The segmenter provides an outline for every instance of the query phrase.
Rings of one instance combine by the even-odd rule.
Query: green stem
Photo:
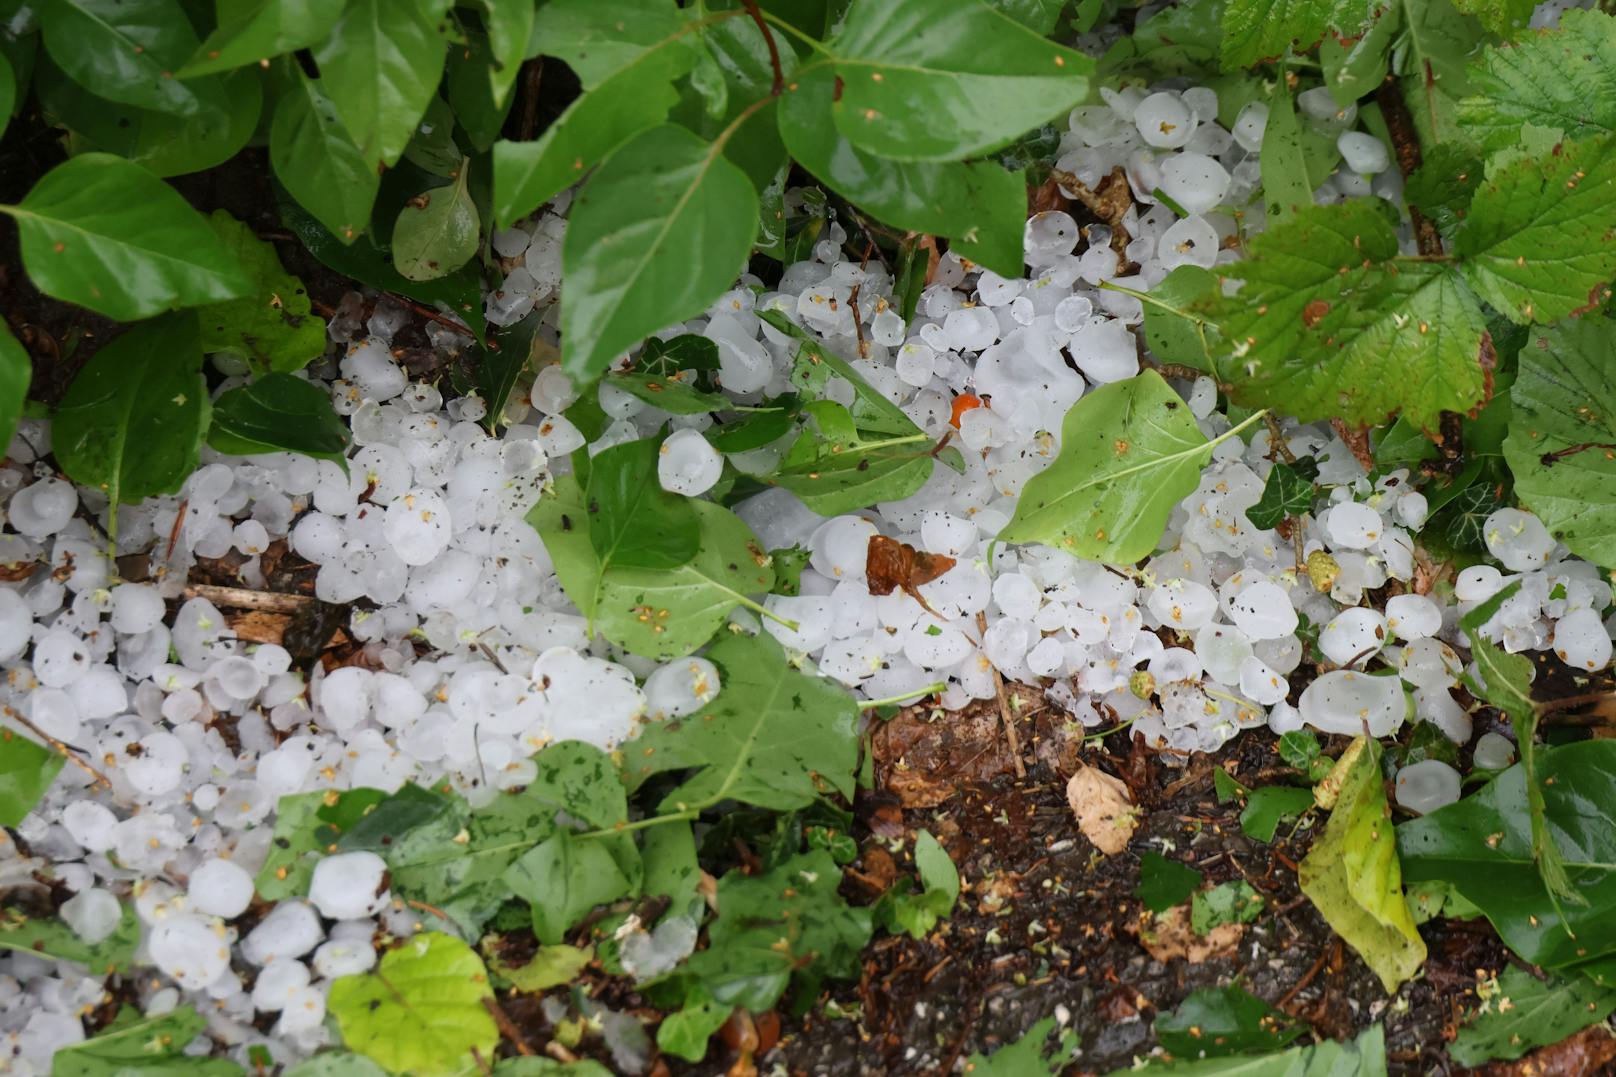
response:
[[[831,52],[823,43],[800,30],[780,17],[764,9],[761,14],[766,21],[802,42],[815,52],[822,54],[828,58],[832,56]]]
[[[933,694],[944,690],[947,686],[946,682],[937,681],[918,689],[881,699],[864,701],[859,704],[860,710],[869,710],[885,706],[895,705],[911,699]]]
[[[576,839],[593,839],[614,836],[669,823],[692,820],[698,817],[700,808],[651,817],[632,822],[626,822],[615,826],[577,833],[572,836]]]
[[[743,607],[760,616],[769,619],[793,632],[799,631],[800,626],[798,622],[781,617],[766,607],[747,596],[732,591],[736,596]]]

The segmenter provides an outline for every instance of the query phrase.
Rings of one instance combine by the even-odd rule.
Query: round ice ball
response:
[[[723,469],[723,457],[699,431],[687,428],[676,431],[664,440],[659,449],[658,468],[658,479],[664,489],[677,494],[696,496],[706,492],[718,481]]]
[[[161,921],[151,931],[147,941],[148,952],[154,964],[184,988],[193,991],[203,990],[230,967],[230,946],[223,933],[197,915],[175,914]]]
[[[390,896],[386,885],[387,865],[378,854],[367,851],[355,851],[326,857],[316,864],[310,881],[309,898],[324,917],[337,920],[356,919],[373,916],[385,906]]]
[[[1345,500],[1328,509],[1324,522],[1326,531],[1333,547],[1340,549],[1365,549],[1375,544],[1384,529],[1384,521],[1377,511],[1365,504]]]
[[[1187,213],[1193,215],[1206,213],[1219,205],[1229,190],[1231,176],[1215,158],[1200,154],[1185,152],[1170,157],[1161,164],[1161,191],[1174,201]]]
[[[675,718],[694,713],[717,696],[721,686],[719,674],[715,665],[706,659],[694,656],[675,660],[658,668],[647,677],[644,686],[648,718]]]
[[[1461,791],[1461,775],[1450,765],[1438,759],[1426,759],[1398,770],[1395,785],[1395,793],[1398,804],[1405,809],[1422,814],[1431,812],[1457,801]]]
[[[251,902],[254,892],[253,876],[233,861],[213,857],[206,860],[190,874],[187,893],[193,907],[203,913],[228,919],[238,916],[245,911]]]
[[[1269,580],[1259,580],[1243,588],[1228,600],[1231,620],[1253,640],[1280,639],[1293,633],[1299,624],[1297,612],[1287,592],[1279,585]]]
[[[1319,639],[1320,648],[1326,658],[1335,665],[1344,666],[1376,653],[1384,646],[1387,636],[1386,618],[1376,610],[1362,607],[1355,607],[1344,610],[1329,621],[1320,632]]]
[[[62,530],[72,518],[78,506],[77,492],[71,484],[53,477],[35,482],[17,492],[6,507],[9,521],[14,530],[30,538],[41,539],[54,535]]]
[[[1484,538],[1489,552],[1511,571],[1527,571],[1542,567],[1554,549],[1555,541],[1546,528],[1536,516],[1518,509],[1504,508],[1489,514],[1484,525]]]
[[[1390,156],[1387,147],[1378,137],[1359,131],[1345,131],[1337,138],[1337,148],[1350,172],[1366,175],[1372,175],[1386,171],[1390,163]]]
[[[383,528],[385,537],[399,558],[407,565],[424,565],[435,559],[447,548],[452,536],[452,524],[448,505],[436,492],[419,487],[402,494],[387,508]]]
[[[1156,148],[1176,149],[1188,142],[1196,127],[1195,117],[1179,95],[1171,92],[1159,92],[1150,95],[1140,102],[1134,113],[1135,124],[1146,143]]]
[[[1423,595],[1410,593],[1391,597],[1386,603],[1386,626],[1397,636],[1405,640],[1412,640],[1432,636],[1441,628],[1442,617],[1441,610],[1434,601]]]
[[[252,964],[263,966],[279,960],[298,957],[312,950],[322,940],[324,933],[314,908],[302,900],[293,899],[280,902],[241,942],[242,956]]]
[[[1561,618],[1554,627],[1551,645],[1556,655],[1569,666],[1579,670],[1593,672],[1603,669],[1612,659],[1612,639],[1598,613],[1591,609],[1584,608],[1572,612]]]
[[[31,637],[33,622],[33,612],[23,598],[15,591],[7,587],[0,587],[0,662],[8,662],[22,654]]]
[[[1324,732],[1355,736],[1367,731],[1370,736],[1386,736],[1401,726],[1407,714],[1407,705],[1402,684],[1397,677],[1371,675],[1344,670],[1335,670],[1317,677],[1302,694],[1299,705],[1303,721]]]
[[[109,937],[119,926],[122,916],[122,908],[116,897],[108,891],[100,888],[91,888],[82,891],[62,904],[59,915],[85,944],[94,945]]]
[[[1474,747],[1472,756],[1475,767],[1491,770],[1505,769],[1513,762],[1515,751],[1515,745],[1510,739],[1496,732],[1486,732],[1478,738]]]
[[[124,583],[112,589],[112,606],[111,625],[119,633],[136,634],[151,630],[161,622],[165,612],[165,603],[157,587],[145,584]]]

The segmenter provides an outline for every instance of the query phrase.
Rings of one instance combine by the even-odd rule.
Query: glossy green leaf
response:
[[[251,293],[243,298],[200,307],[197,311],[203,352],[231,354],[246,360],[256,372],[299,370],[322,353],[326,344],[325,320],[312,313],[310,299],[302,282],[286,272],[273,245],[257,237],[249,226],[219,209],[208,220],[215,234],[253,279]]]
[[[699,414],[730,409],[734,404],[722,394],[703,391],[678,378],[636,373],[608,375],[605,382],[660,410],[679,415]]]
[[[790,666],[780,645],[767,635],[729,634],[719,639],[705,654],[722,672],[719,696],[690,717],[648,725],[627,751],[630,784],[638,785],[657,773],[696,767],[695,773],[661,800],[665,809],[712,806],[728,799],[782,811],[812,804],[824,787],[851,796],[857,756],[857,704],[844,689],[830,681],[802,673]]]
[[[1305,457],[1292,464],[1276,460],[1267,475],[1259,501],[1246,510],[1247,517],[1255,527],[1265,530],[1272,529],[1287,517],[1297,517],[1311,512],[1318,492],[1314,480],[1318,474],[1318,464],[1312,457]]]
[[[1391,49],[1401,28],[1401,9],[1395,6],[1384,8],[1377,6],[1371,9],[1372,20],[1360,36],[1339,37],[1333,34],[1326,34],[1320,44],[1319,55],[1325,83],[1338,106],[1345,107],[1368,95],[1374,94],[1387,75]]]
[[[1339,784],[1339,794],[1326,826],[1298,867],[1300,887],[1331,926],[1360,955],[1390,993],[1418,971],[1427,951],[1414,925],[1403,893],[1398,840],[1392,828],[1380,768],[1381,749],[1376,741],[1359,736],[1337,762],[1331,777]]]
[[[455,117],[450,105],[436,95],[431,100],[404,150],[403,157],[405,161],[432,175],[453,178],[459,173],[463,156],[454,136]]]
[[[469,143],[476,152],[483,153],[495,144],[516,96],[508,94],[503,102],[495,101],[493,82],[498,76],[487,34],[469,25],[462,28],[464,40],[450,47],[444,93]]]
[[[1178,861],[1169,859],[1152,850],[1141,854],[1139,881],[1133,890],[1144,906],[1153,913],[1161,913],[1188,900],[1204,881],[1202,873]]]
[[[801,73],[779,105],[779,129],[792,156],[824,184],[884,224],[894,228],[956,239],[955,251],[1005,276],[1020,277],[1023,266],[1023,235],[1026,213],[1025,177],[990,160],[966,163],[894,161],[857,147],[838,131],[833,118],[834,74],[820,66]]]
[[[416,935],[382,956],[376,972],[338,978],[331,984],[328,1005],[347,1045],[395,1073],[408,1071],[421,1077],[447,1077],[472,1064],[473,1050],[488,1058],[500,1039],[494,1020],[482,1002],[493,996],[482,960],[464,942],[445,934],[428,932]]]
[[[1299,817],[1313,806],[1312,790],[1287,786],[1266,786],[1251,791],[1240,818],[1242,832],[1252,839],[1263,842],[1271,842],[1281,821]]]
[[[391,166],[397,161],[436,91],[442,72],[447,43],[439,27],[448,0],[349,0],[330,35],[312,50],[334,108],[366,163],[372,167],[379,163]]]
[[[1059,46],[978,0],[943,3],[932,0],[890,0],[880,4],[853,4],[827,48],[844,91],[831,107],[837,128],[855,147],[892,159],[945,161],[980,155],[1015,141],[1020,135],[1083,101],[1094,62],[1082,54]]]
[[[186,79],[258,63],[274,57],[318,44],[331,32],[344,6],[333,0],[235,0],[218,4],[220,22],[177,74]]]
[[[1167,1052],[1180,1058],[1215,1057],[1282,1049],[1304,1034],[1307,1029],[1240,986],[1199,989],[1190,993],[1174,1012],[1159,1014],[1153,1027],[1159,1043]]]
[[[537,361],[541,355],[548,359],[559,353],[539,334],[545,313],[541,310],[534,310],[515,324],[497,329],[493,335],[492,346],[484,350],[477,360],[475,375],[476,385],[488,409],[483,423],[491,430],[496,430],[505,424],[505,410],[518,383],[523,376],[533,374],[541,364]]]
[[[188,1005],[159,1016],[141,1017],[130,1008],[124,1008],[108,1029],[97,1036],[62,1048],[51,1058],[51,1077],[122,1077],[134,1073],[156,1077],[230,1077],[244,1073],[241,1065],[227,1059],[185,1054],[182,1050],[205,1029],[207,1021]]]
[[[1460,100],[1471,90],[1466,65],[1483,40],[1483,32],[1476,20],[1457,11],[1452,0],[1401,0],[1405,31],[1393,53],[1393,72],[1402,78],[1401,84],[1422,148],[1451,143],[1474,149],[1470,128],[1461,126]]]
[[[490,936],[482,944],[492,974],[509,982],[517,991],[538,992],[573,981],[593,958],[593,950],[564,945],[541,946],[524,964],[506,965],[495,953],[500,947],[489,945],[494,937]]]
[[[530,54],[539,52],[562,59],[577,75],[585,90],[594,90],[617,71],[629,65],[646,50],[660,46],[671,38],[683,38],[695,29],[673,0],[550,0],[537,11],[529,47]],[[736,17],[739,12],[722,17]]]
[[[699,544],[699,523],[692,499],[664,490],[658,478],[659,440],[642,439],[609,447],[592,458],[584,494],[590,540],[605,572],[616,566],[624,568],[671,569],[687,563],[696,555]]]
[[[1152,370],[1130,378],[1100,386],[1079,399],[1064,419],[1060,454],[1054,464],[1025,483],[1013,517],[997,538],[1006,543],[1039,542],[1065,549],[1082,558],[1126,564],[1147,556],[1156,548],[1172,509],[1195,488],[1215,446],[1202,435],[1183,400]]]
[[[504,105],[528,51],[535,15],[534,0],[479,0],[492,61],[487,72],[493,100],[496,105]]]
[[[757,230],[758,196],[746,176],[709,144],[681,128],[667,125],[648,129],[617,150],[574,198],[562,256],[569,287],[562,304],[563,363],[567,372],[582,383],[594,379],[617,357],[649,334],[699,312],[729,288],[746,259]]]
[[[960,881],[957,869],[942,844],[925,829],[917,834],[913,855],[921,886],[919,892],[908,891],[909,880],[904,880],[886,892],[876,908],[877,919],[892,932],[905,931],[913,938],[920,939],[930,934],[940,921],[954,910],[960,891]]]
[[[1616,17],[1599,11],[1570,10],[1563,14],[1557,30],[1528,35],[1507,47],[1488,47],[1469,73],[1471,95],[1461,101],[1459,115],[1467,130],[1488,150],[1514,145],[1527,124],[1561,131],[1566,138],[1577,139],[1616,133]]]
[[[506,871],[502,878],[511,894],[531,904],[534,932],[546,946],[559,943],[568,929],[596,906],[631,893],[632,882],[623,874],[604,842],[577,838],[570,830],[560,830],[521,856]]]
[[[345,243],[351,243],[366,229],[380,183],[375,168],[369,165],[342,124],[322,82],[310,79],[294,65],[286,88],[276,106],[270,130],[270,158],[278,181],[331,233]]]
[[[1209,370],[1216,328],[1187,309],[1196,301],[1210,295],[1218,286],[1217,278],[1211,271],[1198,266],[1186,264],[1173,269],[1147,293],[1140,293],[1144,316],[1144,334],[1152,355],[1162,362],[1172,362]]]
[[[1327,1041],[1305,1047],[1292,1047],[1282,1052],[1259,1055],[1239,1055],[1177,1062],[1169,1066],[1151,1066],[1146,1072],[1159,1069],[1176,1077],[1388,1077],[1384,1028],[1377,1024],[1367,1029],[1354,1040],[1343,1042]],[[1125,1077],[1134,1070],[1114,1071],[1109,1077]]]
[[[9,445],[24,407],[32,373],[32,359],[6,326],[0,322],[0,445]]]
[[[74,481],[100,490],[115,504],[177,491],[196,466],[210,411],[206,387],[201,371],[202,361],[196,316],[189,311],[139,323],[98,350],[71,384],[54,415],[52,434],[57,462]]]
[[[46,793],[65,761],[62,755],[21,735],[8,727],[0,726],[0,743],[4,749],[0,754],[0,826],[17,826]]]
[[[1555,1044],[1583,1029],[1605,1020],[1616,1008],[1616,992],[1581,978],[1541,980],[1519,966],[1509,965],[1501,972],[1495,991],[1467,1024],[1461,1027],[1448,1055],[1461,1066],[1474,1067],[1493,1060],[1514,1060],[1539,1047]]]
[[[16,104],[18,83],[11,62],[0,52],[0,135],[4,134]]]
[[[392,233],[392,245],[396,269],[402,276],[417,282],[441,278],[464,266],[477,252],[480,229],[479,214],[468,189],[469,163],[463,160],[459,174],[451,184],[426,191],[411,200],[399,213]]]
[[[141,923],[132,905],[124,905],[118,926],[105,938],[93,944],[86,944],[74,929],[60,919],[31,916],[20,910],[0,907],[0,950],[8,949],[79,964],[92,976],[103,976],[129,970],[141,937]],[[0,791],[0,822],[9,818],[3,807],[6,794]],[[20,818],[2,824],[14,827]],[[8,752],[16,745],[13,741],[5,746]],[[0,775],[5,771],[6,763],[0,763]],[[4,786],[4,777],[0,776],[0,785]]]
[[[769,481],[794,493],[812,511],[826,517],[850,513],[875,503],[903,500],[917,492],[931,476],[934,464],[929,439],[924,436],[835,443],[808,429],[799,436]]]
[[[706,1055],[710,1038],[719,1031],[734,1010],[734,1006],[717,1003],[699,984],[688,989],[681,1009],[666,1016],[657,1028],[657,1046],[662,1052],[694,1062],[700,1062]]]
[[[242,455],[292,450],[316,458],[341,461],[350,442],[346,423],[334,412],[328,390],[290,374],[274,372],[245,385],[227,391],[214,402],[209,444],[219,452]]]
[[[109,154],[91,153],[72,158],[46,173],[19,204],[0,208],[17,221],[23,260],[33,283],[48,294],[84,306],[117,320],[132,321],[175,308],[236,298],[250,292],[250,279],[203,219],[174,190],[140,166]]]
[[[1227,0],[1223,20],[1222,60],[1226,67],[1246,67],[1280,59],[1289,49],[1299,54],[1307,52],[1333,29],[1348,37],[1356,37],[1371,19],[1376,6],[1366,0]]]
[[[1407,180],[1404,193],[1408,203],[1416,207],[1446,235],[1450,235],[1468,213],[1471,202],[1483,176],[1481,160],[1465,148],[1451,143],[1441,143],[1423,150],[1423,163]]]
[[[104,98],[154,110],[189,116],[201,107],[189,83],[174,76],[200,43],[178,0],[48,0],[39,9],[43,43],[52,60],[75,80]]]
[[[1047,35],[1053,31],[1061,13],[1066,6],[1067,0],[987,0],[991,6],[1038,34]]]

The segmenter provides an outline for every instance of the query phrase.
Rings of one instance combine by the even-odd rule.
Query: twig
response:
[[[308,596],[202,584],[194,584],[186,586],[184,593],[187,598],[202,598],[220,607],[283,614],[297,614],[316,600]]]
[[[1275,1009],[1283,1009],[1304,989],[1315,979],[1322,970],[1328,958],[1330,948],[1326,946],[1320,953],[1318,958],[1304,974],[1275,1004]]]
[[[1003,679],[997,667],[989,664],[995,689],[999,712],[1012,758],[1013,767],[1018,778],[1025,778],[1025,769],[1021,756],[1021,751]],[[976,619],[979,631],[985,639],[987,629],[985,613],[979,610]]]
[[[848,301],[851,310],[857,342],[859,358],[866,360],[869,356],[868,344],[865,339],[861,322],[861,316],[857,301],[862,282],[852,286]]]
[[[1616,450],[1616,444],[1607,443],[1585,442],[1544,454],[1540,458],[1540,462],[1545,466],[1549,466],[1557,461],[1582,452],[1594,449]]]
[[[493,996],[485,996],[482,1000],[483,1005],[495,1022],[500,1032],[513,1044],[520,1055],[531,1056],[535,1053],[512,1021]]]
[[[771,95],[778,96],[782,93],[784,85],[783,70],[776,42],[768,25],[764,19],[756,0],[743,0],[743,6],[758,28],[763,37],[769,53],[773,76]]]
[[[536,133],[539,98],[543,69],[543,57],[537,57],[526,62],[522,71],[523,83],[523,109],[518,133],[521,141],[531,140]]]
[[[1376,96],[1392,142],[1400,171],[1405,180],[1422,165],[1422,155],[1417,133],[1412,117],[1396,80],[1388,78],[1381,86]],[[1408,209],[1418,251],[1423,256],[1440,256],[1443,252],[1441,237],[1434,224],[1410,203]]]
[[[30,720],[8,705],[0,705],[6,716],[46,742],[59,753],[89,774],[98,782],[110,789],[113,785],[108,777],[78,755],[76,751],[61,741],[49,735]],[[7,732],[0,728],[0,736]]]
[[[171,561],[181,530],[188,507],[188,499],[181,499],[177,509],[174,523],[171,528],[169,539],[164,558],[165,563]]]
[[[489,1063],[484,1058],[481,1052],[474,1045],[470,1050],[475,1063],[481,1073],[486,1077],[491,1077],[492,1069]]]
[[[475,334],[466,326],[432,308],[406,297],[389,292],[389,296],[424,317],[447,327],[462,335],[475,338]]]
[[[1298,459],[1289,447],[1281,426],[1279,419],[1270,412],[1263,417],[1270,436],[1270,445],[1273,451],[1277,452],[1286,464],[1294,465]]]

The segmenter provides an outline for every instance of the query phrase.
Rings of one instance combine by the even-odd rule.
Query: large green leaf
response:
[[[1423,149],[1453,143],[1469,150],[1474,148],[1469,128],[1460,128],[1460,101],[1470,90],[1466,62],[1480,45],[1484,35],[1476,20],[1457,11],[1452,0],[1402,0],[1401,5],[1405,30],[1393,52],[1393,71],[1397,74]]]
[[[1462,801],[1398,826],[1397,838],[1406,877],[1413,881],[1446,881],[1483,911],[1509,947],[1529,962],[1553,969],[1579,967],[1606,986],[1616,985],[1616,836],[1598,805],[1616,804],[1616,742],[1599,740],[1537,751],[1536,764],[1550,837],[1560,852],[1572,886],[1583,903],[1554,902],[1540,876],[1534,849],[1526,767],[1517,764]]]
[[[1534,154],[1522,155],[1500,168],[1491,168],[1476,192],[1454,245],[1466,278],[1484,300],[1517,323],[1549,323],[1600,300],[1598,294],[1616,271],[1616,247],[1609,238],[1616,225],[1616,138],[1603,138],[1595,141],[1566,143],[1543,160]]]
[[[0,907],[0,950],[8,949],[75,963],[82,966],[93,976],[103,976],[129,969],[141,937],[141,925],[133,905],[124,905],[117,927],[106,937],[94,944],[86,944],[75,930],[61,919],[32,916],[19,910]],[[0,810],[0,820],[6,819],[5,813]],[[17,825],[14,821],[3,825]]]
[[[1515,493],[1571,551],[1602,566],[1616,566],[1616,456],[1609,447],[1616,443],[1616,415],[1611,414],[1609,403],[1616,398],[1616,372],[1612,371],[1611,356],[1616,350],[1616,326],[1602,317],[1578,319],[1533,334],[1530,344],[1519,352],[1519,374],[1509,393],[1513,408],[1503,452],[1515,479]]]
[[[114,505],[177,491],[196,466],[210,411],[206,387],[201,371],[202,359],[196,315],[185,311],[138,324],[97,351],[70,386],[54,416],[52,434],[57,462],[74,481],[101,490]]]
[[[551,0],[540,7],[534,21],[528,53],[541,53],[563,59],[578,77],[585,90],[594,90],[613,74],[632,63],[643,52],[696,29],[673,0]],[[735,18],[738,12],[718,16]]]
[[[16,103],[18,83],[10,61],[6,57],[4,53],[0,53],[0,135],[4,135]]]
[[[781,100],[778,119],[780,131],[793,157],[821,182],[881,222],[895,228],[957,239],[954,250],[1005,276],[1020,277],[1023,266],[1023,234],[1026,212],[1025,177],[990,160],[966,163],[893,161],[857,147],[838,131],[833,118],[835,75],[828,67],[820,66],[801,71]]]
[[[1616,992],[1580,978],[1540,980],[1530,972],[1510,964],[1500,975],[1495,993],[1471,1021],[1461,1028],[1448,1053],[1460,1066],[1475,1067],[1491,1060],[1515,1060],[1535,1048],[1554,1044],[1589,1026],[1602,1021],[1616,1010]]]
[[[489,86],[495,106],[504,105],[527,54],[535,15],[535,6],[532,0],[478,0],[488,41],[491,61],[488,72]]]
[[[1379,423],[1399,408],[1409,420],[1434,431],[1443,410],[1468,411],[1486,398],[1488,372],[1482,362],[1483,317],[1469,288],[1448,264],[1400,258],[1396,233],[1374,205],[1362,199],[1337,206],[1312,206],[1250,241],[1248,257],[1224,268],[1221,277],[1245,280],[1234,296],[1214,290],[1188,308],[1217,326],[1220,334],[1212,370],[1237,402],[1258,406],[1274,405],[1303,420],[1339,417],[1351,422]],[[1407,370],[1421,370],[1419,379],[1408,379]]]
[[[329,36],[313,50],[334,108],[368,166],[395,164],[438,87],[447,45],[439,25],[449,0],[350,0]]]
[[[228,70],[252,64],[317,44],[333,29],[344,6],[331,0],[221,0],[219,25],[198,48],[179,74],[185,78]]]
[[[632,881],[623,874],[607,846],[600,842],[576,837],[570,830],[560,830],[521,856],[501,876],[513,896],[530,903],[534,931],[540,941],[550,946],[560,942],[566,931],[594,907],[631,893]]]
[[[63,756],[27,738],[7,727],[0,726],[0,801],[0,826],[17,826],[48,790],[65,761]]]
[[[1159,1071],[1179,1077],[1388,1077],[1384,1028],[1378,1024],[1365,1030],[1354,1040],[1344,1042],[1326,1041],[1308,1047],[1293,1047],[1282,1052],[1260,1055],[1237,1055],[1228,1057],[1181,1061],[1167,1066],[1151,1066],[1145,1072]],[[1137,1071],[1132,1068],[1112,1072],[1108,1077],[1125,1077]]]
[[[228,1059],[182,1053],[184,1049],[206,1028],[207,1020],[187,1005],[158,1016],[142,1017],[131,1008],[122,1008],[111,1026],[98,1036],[61,1048],[51,1059],[51,1077],[124,1077],[136,1073],[152,1077],[233,1077],[244,1072],[240,1065]]]
[[[1086,559],[1128,564],[1150,554],[1159,542],[1172,509],[1195,488],[1215,446],[1199,431],[1194,416],[1158,373],[1149,370],[1132,378],[1103,385],[1082,397],[1068,412],[1063,423],[1060,455],[1052,465],[1025,483],[1013,517],[997,538],[1001,542],[1050,544]]]
[[[574,199],[562,254],[568,286],[562,305],[563,366],[576,380],[588,382],[601,374],[612,360],[655,331],[700,312],[729,287],[744,264],[757,230],[758,197],[750,181],[719,149],[678,126],[664,125],[646,130],[618,149],[597,171]]]
[[[1376,91],[1387,75],[1391,49],[1401,27],[1401,9],[1395,6],[1384,8],[1377,5],[1371,12],[1372,20],[1360,37],[1325,35],[1320,45],[1319,55],[1325,81],[1336,104],[1343,108]]]
[[[4,323],[0,321],[0,446],[8,446],[15,431],[17,422],[21,417],[31,379],[32,359]]]
[[[458,173],[452,183],[426,191],[407,202],[397,217],[392,234],[392,245],[395,267],[402,276],[415,281],[433,280],[446,276],[465,265],[477,253],[480,230],[480,221],[476,205],[468,189],[470,161],[463,158]]]
[[[696,555],[699,544],[699,525],[693,499],[664,490],[658,477],[659,440],[642,439],[613,446],[602,451],[591,460],[584,494],[590,540],[605,572],[616,566],[627,568],[671,569],[687,563]]]
[[[1330,780],[1338,784],[1339,794],[1324,830],[1298,867],[1300,887],[1334,930],[1365,960],[1390,994],[1419,970],[1427,950],[1414,924],[1403,892],[1397,845],[1381,776],[1379,743],[1360,736],[1337,763]]]
[[[367,227],[380,182],[376,169],[368,163],[340,120],[321,80],[310,79],[294,64],[276,108],[270,130],[270,157],[277,179],[296,200],[342,243],[352,243]]]
[[[246,455],[287,450],[318,458],[342,462],[349,440],[347,424],[334,412],[328,390],[287,373],[275,372],[260,378],[250,384],[226,391],[214,402],[209,444],[219,452]]]
[[[1205,988],[1192,992],[1173,1012],[1160,1014],[1153,1025],[1162,1048],[1180,1058],[1215,1057],[1283,1048],[1303,1034],[1306,1029],[1240,986],[1230,985],[1217,988]]]
[[[1527,35],[1507,47],[1488,47],[1469,73],[1472,95],[1461,100],[1459,117],[1471,134],[1490,150],[1516,144],[1525,125],[1559,130],[1567,138],[1576,139],[1616,132],[1616,18],[1601,11],[1572,10],[1563,13],[1558,30]]]
[[[286,272],[272,244],[258,238],[249,226],[219,209],[208,220],[216,235],[254,280],[251,294],[239,299],[199,307],[197,313],[201,329],[201,345],[204,352],[232,354],[246,360],[257,372],[299,370],[323,352],[326,342],[325,320],[312,313],[310,299],[302,282]]]
[[[201,107],[191,85],[173,75],[198,46],[198,37],[177,0],[50,0],[39,6],[44,47],[54,62],[83,86],[108,99],[155,110],[189,116]]]
[[[955,160],[980,155],[1013,142],[1020,135],[1083,101],[1094,64],[1086,55],[1056,45],[978,0],[886,0],[853,5],[828,48],[843,91],[832,107],[836,125],[852,144],[870,153],[899,160]]]
[[[1289,219],[1302,209],[1314,205],[1313,193],[1328,176],[1338,156],[1332,141],[1300,123],[1290,88],[1284,80],[1278,80],[1268,98],[1269,110],[1263,134],[1260,159],[1263,201],[1271,223]]]
[[[681,810],[708,807],[729,799],[781,811],[810,805],[824,788],[851,796],[858,748],[858,708],[851,695],[831,681],[797,671],[772,636],[727,634],[705,653],[722,671],[722,687],[717,698],[693,715],[648,726],[626,750],[629,782],[636,785],[663,771],[696,768],[695,773],[661,800],[665,809]]]
[[[17,221],[23,260],[33,283],[43,291],[121,321],[134,321],[174,308],[236,298],[249,293],[251,280],[203,219],[174,190],[140,166],[109,154],[91,153],[72,158],[47,172],[18,205],[0,207]]]
[[[429,932],[416,935],[382,956],[376,972],[338,978],[331,984],[328,1005],[346,1044],[394,1073],[408,1072],[421,1077],[448,1077],[472,1066],[473,1051],[488,1059],[499,1041],[498,1029],[483,1001],[493,997],[483,962],[466,943],[446,934]]]
[[[487,34],[467,25],[463,30],[464,40],[450,49],[445,85],[445,95],[468,142],[480,154],[494,145],[514,101],[512,94],[502,102],[494,100],[492,80],[497,77],[496,61],[491,53]]]
[[[1222,60],[1226,67],[1249,67],[1265,61],[1279,60],[1289,50],[1305,54],[1329,31],[1336,30],[1346,37],[1357,37],[1373,16],[1374,5],[1366,0],[1227,0],[1223,18]]]

